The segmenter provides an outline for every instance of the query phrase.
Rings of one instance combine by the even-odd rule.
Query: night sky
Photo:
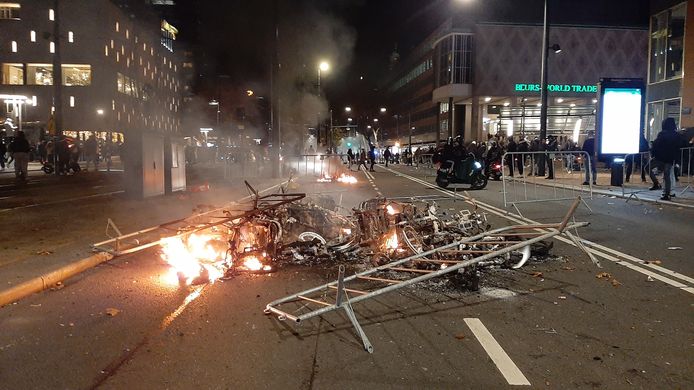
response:
[[[543,0],[538,0],[278,0],[280,20],[280,40],[285,39],[283,44],[304,49],[312,44],[312,35],[320,31],[319,21],[340,25],[337,34],[346,34],[354,43],[353,53],[341,53],[339,66],[324,76],[323,85],[326,95],[338,104],[367,100],[387,70],[389,56],[396,45],[402,58],[452,13],[464,13],[474,20],[494,22],[513,22],[541,24],[542,20]],[[264,93],[267,89],[272,49],[271,42],[273,30],[273,0],[178,0],[176,9],[181,41],[190,45],[196,53],[198,72],[203,76],[197,90],[204,94],[219,83],[216,75],[228,75],[227,81],[240,88],[252,87]],[[603,25],[648,28],[649,0],[551,0],[551,22],[558,24]],[[308,51],[315,51],[314,59],[304,50],[296,50],[306,58],[290,58],[297,56],[289,50],[282,54],[294,62],[314,66],[323,49],[316,47]],[[307,42],[285,42],[293,39]]]

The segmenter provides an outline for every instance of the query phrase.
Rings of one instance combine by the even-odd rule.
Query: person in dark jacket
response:
[[[29,153],[31,148],[29,143],[27,140],[23,131],[18,131],[14,139],[10,145],[15,163],[15,174],[17,179],[25,180],[28,174]]]
[[[585,162],[585,180],[582,185],[590,185],[591,175],[592,173],[592,184],[596,186],[597,174],[597,162],[595,156],[595,139],[594,134],[591,130],[588,135],[588,138],[584,142],[582,147],[582,151],[586,152],[588,156],[588,161]]]
[[[639,154],[632,155],[627,157],[625,162],[626,164],[626,177],[625,181],[630,183],[630,178],[633,171],[633,167],[636,163],[637,167],[641,167],[641,178],[643,183],[647,182],[645,176],[647,159],[645,157],[645,153],[649,151],[649,145],[642,131],[639,146]]]
[[[547,153],[544,158],[548,169],[548,176],[545,178],[550,180],[554,179],[554,159],[555,155],[551,153]],[[548,136],[548,143],[546,146],[546,151],[550,152],[554,151],[558,151],[558,145],[556,136]]]
[[[390,146],[387,146],[383,154],[383,155],[385,162],[385,166],[388,167],[389,162],[392,157],[392,154],[390,150]]]
[[[509,168],[509,176],[512,177],[514,176],[514,171],[517,167],[521,176],[523,173],[523,165],[517,155],[513,154],[506,156],[506,163]],[[509,153],[513,153],[517,152],[517,144],[512,136],[508,137],[507,152]]]
[[[655,190],[661,188],[655,173],[659,170],[663,171],[665,185],[663,195],[660,200],[670,200],[672,185],[674,181],[674,175],[673,168],[675,161],[679,156],[679,152],[680,148],[685,147],[685,140],[676,132],[677,128],[676,123],[673,118],[666,118],[662,123],[662,130],[657,136],[653,143],[650,177],[654,184],[651,190]]]
[[[4,142],[4,139],[0,138],[0,170],[4,170],[5,168],[5,156],[7,152],[7,148]]]

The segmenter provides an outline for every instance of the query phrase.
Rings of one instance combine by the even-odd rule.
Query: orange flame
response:
[[[396,250],[399,246],[399,242],[396,231],[392,231],[394,232],[386,239],[385,245],[387,249]]]
[[[196,279],[205,276],[212,283],[224,275],[225,264],[224,260],[226,251],[223,249],[217,249],[210,243],[217,237],[207,234],[192,234],[186,238],[179,236],[164,238],[161,243],[161,258],[171,266],[170,272],[166,280],[173,283],[177,280],[188,285],[192,284]]]
[[[342,173],[337,179],[338,182],[349,184],[355,184],[358,182],[357,181],[356,177]]]
[[[251,271],[261,271],[259,270],[268,271],[272,268],[268,265],[263,265],[263,263],[255,256],[249,256],[245,258],[243,262],[243,266],[247,269]]]

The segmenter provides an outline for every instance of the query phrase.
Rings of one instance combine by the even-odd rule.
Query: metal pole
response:
[[[548,21],[548,0],[544,0],[544,17],[543,28],[542,51],[541,80],[541,92],[540,135],[540,150],[544,151],[546,146],[545,142],[547,137],[547,121],[548,99],[548,66],[549,44],[549,29],[550,27]],[[541,162],[538,168],[538,175],[544,175],[545,171],[545,164],[546,156],[541,155]]]
[[[60,15],[59,0],[53,0],[54,20],[54,25],[52,37],[54,44],[54,50],[52,66],[53,68],[53,106],[54,108],[53,117],[55,129],[55,136],[59,137],[62,136],[62,77],[60,41]],[[54,159],[55,175],[60,175],[61,171],[58,167],[58,147],[56,142],[54,142],[55,146]]]
[[[408,113],[408,124],[409,138],[408,142],[409,152],[412,153],[412,134],[411,117],[411,113]]]
[[[278,4],[278,0],[274,0],[273,5],[274,33],[273,48],[270,79],[271,86],[271,111],[270,109],[273,152],[271,157],[272,161],[272,178],[279,178],[281,174],[280,150],[281,146],[280,119],[280,108],[279,97],[277,89],[278,81],[279,56],[278,52],[279,30],[278,20],[279,16]]]

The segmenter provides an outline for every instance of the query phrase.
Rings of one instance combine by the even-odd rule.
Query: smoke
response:
[[[289,150],[295,150],[305,146],[309,127],[313,127],[329,118],[330,106],[324,95],[325,86],[351,63],[356,41],[356,31],[337,16],[319,8],[319,3],[304,1],[293,1],[280,6],[279,41],[278,51],[280,67],[277,81],[280,102],[282,139]],[[318,65],[325,60],[330,66],[329,70],[320,72],[321,89],[318,89],[319,74]]]

